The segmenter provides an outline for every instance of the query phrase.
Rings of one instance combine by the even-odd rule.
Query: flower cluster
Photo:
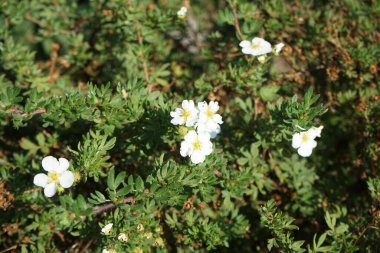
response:
[[[220,124],[223,124],[222,117],[217,112],[219,108],[218,102],[212,101],[208,102],[198,102],[197,108],[192,100],[183,100],[181,108],[177,108],[173,111],[170,114],[172,118],[171,123],[175,125],[183,125],[189,128],[191,128],[184,137],[184,141],[181,142],[180,154],[184,157],[189,156],[192,162],[196,164],[202,163],[205,160],[206,156],[212,154],[213,146],[210,139],[215,138],[220,131]]]
[[[42,161],[42,166],[44,170],[48,172],[47,175],[43,173],[38,173],[40,174],[35,175],[34,180],[33,179],[35,185],[39,186],[44,188],[44,193],[46,197],[51,197],[55,195],[59,186],[65,188],[71,187],[74,182],[75,177],[71,171],[67,170],[70,165],[68,160],[64,158],[57,159],[52,156],[46,156]]]
[[[181,7],[179,11],[177,13],[178,18],[181,19],[185,19],[187,12],[187,8],[185,7]]]
[[[292,147],[296,149],[297,149],[299,155],[303,157],[309,157],[312,153],[313,149],[317,146],[317,142],[315,140],[316,137],[320,137],[323,126],[319,126],[321,127],[313,127],[306,131],[298,132],[300,133],[295,133],[292,138]],[[305,130],[306,129],[300,128],[301,130]]]
[[[274,46],[272,49],[272,45],[267,41],[261,38],[255,37],[252,41],[244,40],[240,42],[239,46],[242,47],[242,52],[249,55],[258,56],[258,58],[259,62],[264,63],[266,59],[266,54],[273,52],[277,56],[281,51],[284,46],[284,43],[279,43]]]

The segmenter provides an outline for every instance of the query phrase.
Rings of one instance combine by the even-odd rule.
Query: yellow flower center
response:
[[[190,111],[186,110],[183,110],[182,115],[183,118],[184,116],[185,120],[186,121],[189,116],[190,118],[190,113],[191,115]]]
[[[59,182],[59,178],[60,174],[56,172],[50,172],[48,173],[49,181],[51,182],[55,182],[55,183]]]
[[[302,142],[306,142],[310,139],[309,138],[307,134],[302,134]]]
[[[260,47],[260,45],[255,43],[252,43],[251,47],[253,48],[251,49],[259,49]]]
[[[206,114],[208,118],[212,118],[213,117],[215,113],[209,109],[208,109],[206,113]]]
[[[197,139],[194,143],[193,141],[193,146],[194,150],[200,150],[201,149],[201,145],[202,145],[200,141]]]

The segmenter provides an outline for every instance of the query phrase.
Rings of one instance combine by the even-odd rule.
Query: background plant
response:
[[[100,0],[96,1],[40,0],[20,1],[6,0],[0,4],[0,251],[31,252],[99,252],[104,248],[125,252],[213,251],[228,252],[378,252],[380,208],[379,150],[380,117],[378,71],[380,55],[379,2],[350,0],[328,1],[235,1],[231,0],[197,1]],[[179,155],[179,144],[183,136],[181,129],[170,124],[170,112],[184,99],[219,101],[224,123],[220,134],[214,141],[214,151],[201,165],[195,165]],[[33,176],[41,171],[41,159],[48,155],[68,158],[77,180],[74,186],[52,198],[46,198],[40,188],[33,186]],[[256,36],[264,38],[272,43],[282,42],[286,44],[280,56],[271,58],[264,64],[240,52],[239,42]],[[317,125],[325,127],[311,158],[301,158],[291,146],[291,137],[298,125],[305,128]],[[114,224],[109,236],[101,235],[101,228],[108,223]],[[185,19],[178,19],[177,12],[183,5],[189,9]],[[125,243],[117,239],[120,232],[127,233],[129,240]]]

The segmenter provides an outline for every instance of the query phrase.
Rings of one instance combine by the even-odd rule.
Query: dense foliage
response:
[[[0,2],[0,252],[197,252],[380,252],[380,102],[379,97],[380,27],[380,1],[339,0],[335,1],[278,0],[258,1],[236,0],[184,1],[176,0],[27,0],[6,0]],[[218,100],[223,121],[219,135],[213,141],[213,152],[201,163],[195,164],[180,155],[180,145],[188,129],[171,124],[170,113],[186,99],[197,102]],[[33,177],[43,171],[41,162],[45,156],[65,157],[76,180],[68,190],[58,186],[58,193],[50,199],[44,195],[44,189],[33,184]],[[260,36],[273,44],[284,42],[285,46],[279,56],[271,55],[261,63],[255,56],[242,54],[239,42]],[[293,133],[319,125],[324,126],[318,145],[309,158],[301,157],[292,146]],[[176,15],[181,6],[187,7],[187,13]]]

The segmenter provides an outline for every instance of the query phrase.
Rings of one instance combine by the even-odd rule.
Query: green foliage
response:
[[[102,252],[134,252],[379,252],[380,222],[380,130],[379,79],[380,47],[379,26],[380,3],[376,1],[280,1],[217,0],[213,1],[121,0],[76,1],[64,0],[7,0],[0,3],[0,252]],[[180,155],[181,143],[188,129],[171,124],[170,113],[186,99],[196,102],[218,101],[223,122],[220,133],[213,141],[213,151],[203,163],[196,165]],[[75,180],[71,188],[58,187],[55,197],[47,198],[43,189],[33,184],[33,176],[45,172],[40,163],[45,156],[68,158]],[[239,42],[260,36],[274,45],[282,41],[286,45],[279,54],[270,53],[262,64],[254,56],[242,54]],[[315,126],[325,127],[310,158],[300,157],[292,146],[292,135]],[[188,9],[185,19],[178,18],[177,13],[184,3]],[[107,235],[101,229],[111,222],[112,228]],[[127,242],[119,239],[121,232],[128,237]]]

